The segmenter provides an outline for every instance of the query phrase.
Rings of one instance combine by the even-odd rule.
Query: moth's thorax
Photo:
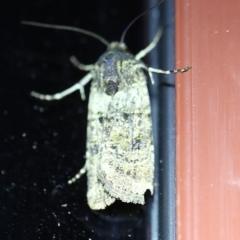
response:
[[[97,84],[107,95],[114,96],[118,91],[122,89],[134,80],[134,75],[136,78],[136,71],[140,70],[133,67],[138,65],[139,61],[135,59],[135,57],[131,54],[122,49],[117,49],[109,49],[108,51],[101,55],[95,66],[94,73],[96,79],[98,79]]]

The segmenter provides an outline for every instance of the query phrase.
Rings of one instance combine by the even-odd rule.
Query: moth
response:
[[[147,86],[147,74],[153,85],[154,83],[152,72],[165,74],[176,73],[182,73],[188,71],[191,67],[173,70],[164,70],[151,68],[140,60],[155,47],[161,37],[162,31],[159,29],[153,41],[144,49],[137,54],[133,55],[127,51],[127,47],[124,41],[126,30],[122,36],[121,41],[117,42],[109,42],[97,34],[78,28],[66,26],[29,22],[24,21],[23,24],[76,31],[93,37],[99,40],[107,46],[106,52],[101,55],[95,64],[85,65],[79,62],[75,56],[69,57],[73,65],[83,71],[88,72],[80,81],[64,91],[51,95],[46,95],[35,92],[30,92],[33,97],[43,100],[58,100],[78,90],[80,93],[82,100],[86,99],[84,90],[84,86],[91,80],[91,86],[88,107],[88,114],[86,163],[73,178],[68,181],[69,185],[73,183],[86,173],[88,181],[87,199],[89,207],[94,210],[104,209],[116,201],[117,199],[127,203],[144,204],[144,194],[148,189],[153,195],[154,163],[154,149],[151,116],[150,101]],[[136,18],[128,27],[134,22]]]

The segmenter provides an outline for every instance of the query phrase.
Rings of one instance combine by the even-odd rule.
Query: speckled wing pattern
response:
[[[89,100],[87,138],[86,166],[88,179],[88,190],[87,197],[90,208],[95,210],[102,209],[111,204],[117,199],[126,202],[144,204],[144,194],[148,188],[153,195],[154,150],[153,143],[150,104],[148,91],[146,83],[146,77],[142,69],[137,67],[139,63],[132,55],[116,51],[109,51],[100,57],[99,61],[95,64],[95,69],[92,73],[93,77]]]

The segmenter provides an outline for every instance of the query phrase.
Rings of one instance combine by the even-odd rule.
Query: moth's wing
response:
[[[102,125],[101,120],[102,113],[99,113],[99,111],[104,112],[109,101],[109,97],[104,93],[99,92],[96,86],[94,80],[92,83],[90,97],[89,96],[88,115],[87,140],[87,148],[86,157],[88,184],[88,190],[87,194],[88,204],[90,208],[96,210],[103,209],[107,206],[112,204],[116,199],[110,195],[104,188],[102,182],[98,178],[99,155],[99,150],[107,139],[103,139],[103,134],[104,130]]]
[[[112,97],[108,98],[109,100],[105,100],[105,110],[100,114],[98,114],[100,120],[98,125],[101,125],[99,133],[101,140],[98,150],[97,171],[97,177],[106,191],[111,197],[119,199],[125,202],[130,202],[144,204],[144,194],[148,188],[153,194],[154,160],[154,152],[152,130],[150,102],[144,75],[142,80],[136,83],[119,91]]]
[[[87,171],[88,181],[88,190],[87,194],[88,204],[91,209],[96,210],[105,209],[105,207],[111,205],[115,200],[115,198],[114,198],[108,194],[108,193],[104,188],[101,182],[98,180],[97,175],[97,166],[98,166],[96,157],[90,156],[87,161],[87,165],[88,173]]]

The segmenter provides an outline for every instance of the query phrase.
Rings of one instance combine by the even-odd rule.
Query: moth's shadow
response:
[[[121,239],[129,238],[130,236],[134,238],[136,231],[139,236],[139,230],[143,235],[145,232],[146,212],[149,208],[148,209],[148,205],[151,201],[150,192],[145,193],[145,199],[148,201],[144,205],[129,203],[124,203],[118,200],[103,210],[93,211],[89,209],[89,211],[85,210],[85,219],[87,215],[88,221],[84,221],[85,228],[90,230],[94,230],[95,235],[102,238],[100,239],[109,239],[109,237],[109,236],[113,236],[110,239]],[[77,206],[75,206],[75,211],[74,215],[79,221],[83,221],[82,214],[82,209],[77,214]]]

